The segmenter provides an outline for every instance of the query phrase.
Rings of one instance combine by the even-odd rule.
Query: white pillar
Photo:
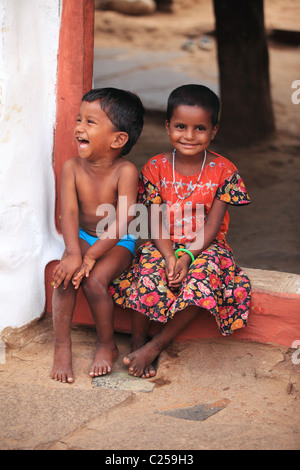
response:
[[[56,82],[58,45],[60,21],[61,0],[0,0],[0,19],[2,30],[0,41],[0,230],[0,331],[8,326],[20,327],[39,317],[43,312],[45,304],[44,270],[47,262],[60,257],[63,247],[61,238],[56,231],[54,221],[55,189],[54,175],[52,166],[53,138],[56,116]]]

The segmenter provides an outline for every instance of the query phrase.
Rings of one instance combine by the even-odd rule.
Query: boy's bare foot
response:
[[[72,359],[71,346],[68,344],[55,344],[54,351],[54,362],[52,370],[50,377],[54,380],[63,382],[73,383],[74,379],[72,367]]]
[[[90,369],[89,375],[92,377],[104,375],[111,372],[113,363],[118,356],[119,352],[117,346],[113,340],[108,343],[103,343],[97,342],[97,344],[93,362]]]
[[[154,361],[157,357],[160,351],[158,350],[149,342],[143,346],[129,354],[123,358],[123,363],[129,367],[129,373],[134,376],[139,377],[145,378],[154,377],[156,374],[156,369],[153,364]]]

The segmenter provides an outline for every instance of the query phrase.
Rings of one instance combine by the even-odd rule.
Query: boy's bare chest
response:
[[[81,204],[90,204],[98,206],[100,204],[115,204],[117,197],[117,178],[115,174],[99,175],[95,176],[95,175],[90,176],[90,175],[83,174],[78,178],[77,187],[77,195],[78,199]]]

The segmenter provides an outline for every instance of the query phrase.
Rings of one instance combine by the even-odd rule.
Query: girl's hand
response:
[[[171,290],[175,292],[179,289],[182,282],[186,276],[189,268],[190,258],[183,255],[180,259],[176,259],[175,255],[166,260],[166,274],[169,286]]]
[[[180,257],[180,258],[176,260],[176,264],[173,278],[170,280],[169,285],[171,290],[176,291],[179,289],[183,281],[186,277],[188,272],[191,260],[189,255],[185,254]]]
[[[74,275],[72,281],[72,283],[75,289],[78,289],[83,278],[85,277],[89,277],[89,274],[92,269],[93,268],[96,261],[94,258],[86,254],[83,259],[83,261],[80,267]]]
[[[56,290],[63,282],[63,289],[66,289],[68,286],[68,284],[71,279],[73,275],[82,263],[82,259],[80,255],[68,255],[64,254],[58,266],[54,269],[53,274],[53,285]]]
[[[177,260],[175,256],[176,255],[172,255],[166,258],[165,259],[165,265],[166,263],[165,270],[168,283],[170,283],[174,278],[175,272],[175,268]]]

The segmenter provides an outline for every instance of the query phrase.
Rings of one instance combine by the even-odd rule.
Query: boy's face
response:
[[[88,102],[84,101],[81,103],[80,110],[75,128],[75,136],[77,143],[79,156],[90,161],[95,161],[101,158],[110,156],[113,149],[116,148],[120,132],[116,130],[114,126],[103,110],[101,109],[99,101]]]
[[[217,132],[218,126],[212,126],[211,114],[201,107],[195,106],[189,106],[183,105],[175,108],[172,115],[170,122],[166,121],[166,129],[172,145],[180,154],[188,156],[194,156],[203,152],[214,138]]]

